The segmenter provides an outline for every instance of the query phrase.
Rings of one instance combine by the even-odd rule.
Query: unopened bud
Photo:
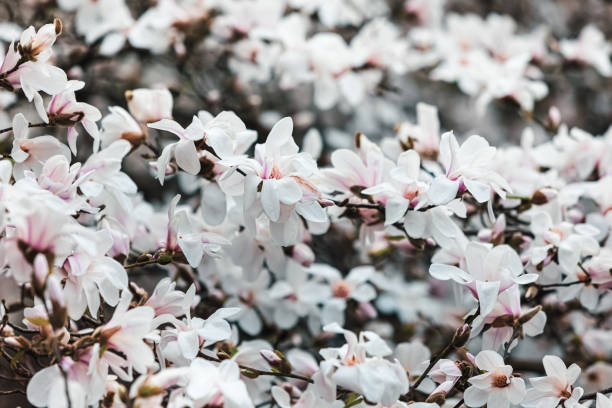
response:
[[[577,224],[584,222],[584,213],[578,209],[577,208],[573,208],[567,211],[567,217],[572,223]]]
[[[38,297],[44,298],[44,292],[48,274],[49,276],[49,266],[46,257],[40,253],[36,255],[34,261],[33,270],[32,285],[35,292]]]
[[[62,294],[60,281],[54,276],[49,276],[47,283],[47,294],[51,302],[52,309],[51,316],[49,316],[49,320],[53,327],[56,328],[64,327],[68,318],[68,314],[64,298]]]
[[[492,238],[492,233],[491,229],[486,228],[479,231],[477,236],[480,241],[483,242],[490,242]]]
[[[54,25],[55,33],[56,35],[60,35],[62,31],[62,23],[60,19],[59,18],[55,18],[54,21]]]
[[[556,130],[559,126],[561,123],[562,118],[560,110],[555,106],[551,106],[548,112],[548,120],[552,130]]]
[[[543,205],[557,197],[558,191],[554,189],[550,188],[543,188],[538,190],[533,194],[531,198],[531,202],[536,205]]]
[[[528,300],[535,298],[537,295],[539,290],[538,290],[537,286],[533,285],[528,288],[525,294],[525,299]]]
[[[530,321],[535,315],[541,311],[542,307],[543,306],[539,305],[531,309],[519,317],[519,320],[518,320],[521,325],[526,323]]]
[[[456,330],[453,340],[453,346],[456,348],[462,347],[466,344],[470,337],[471,333],[471,329],[469,325],[465,324],[461,327]]]
[[[375,307],[369,302],[359,302],[356,312],[357,317],[364,320],[369,320],[373,319],[377,317],[377,312]]]
[[[260,355],[267,361],[271,368],[272,368],[283,374],[288,374],[292,372],[292,367],[290,363],[286,358],[280,351],[276,350],[272,351],[270,350],[260,350]]]
[[[157,263],[161,265],[166,265],[172,262],[173,258],[173,256],[171,253],[163,252],[164,253],[160,253],[157,257]]]
[[[303,266],[308,267],[314,262],[315,256],[311,248],[307,245],[303,243],[298,243],[293,246],[292,254],[292,258]]]
[[[444,405],[446,401],[446,394],[443,392],[437,392],[432,394],[424,401],[427,403],[434,403],[440,406]]]
[[[248,378],[254,379],[259,377],[259,373],[254,370],[250,368],[244,368],[242,369],[241,370],[241,374]]]

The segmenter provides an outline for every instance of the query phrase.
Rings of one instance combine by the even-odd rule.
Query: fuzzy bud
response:
[[[471,333],[471,329],[469,325],[465,324],[461,327],[456,330],[453,340],[453,346],[457,348],[462,347],[466,344],[470,337]]]
[[[427,403],[434,403],[440,406],[444,405],[446,401],[446,394],[443,392],[437,392],[432,394],[424,401]]]
[[[36,295],[40,298],[44,298],[44,294],[47,278],[49,274],[49,266],[46,257],[40,253],[35,256],[33,267],[32,285]]]
[[[290,363],[286,358],[280,351],[276,350],[272,351],[270,350],[261,350],[260,354],[267,362],[270,366],[272,368],[283,374],[288,374],[292,372],[292,367]]]
[[[519,320],[518,320],[521,325],[526,323],[530,321],[535,315],[541,311],[542,307],[543,306],[539,305],[531,309],[522,315],[520,316]]]
[[[301,243],[297,243],[297,244],[293,246],[292,254],[292,258],[303,266],[308,268],[314,262],[315,256],[311,248],[305,244]]]

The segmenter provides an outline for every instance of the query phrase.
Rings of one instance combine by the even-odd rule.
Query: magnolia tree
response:
[[[367,408],[505,407],[550,408],[612,408],[612,139],[610,90],[612,44],[590,20],[564,38],[551,26],[527,26],[504,14],[455,13],[443,1],[323,0],[160,0],[154,4],[113,0],[57,0],[4,5],[16,20],[0,24],[1,53],[0,210],[0,405],[46,407]],[[430,88],[467,107],[439,110],[430,103],[402,104],[402,93]],[[464,128],[499,114],[486,136],[449,129],[449,123]],[[510,143],[515,128],[522,128],[520,145]],[[558,14],[568,9],[541,1]],[[21,24],[45,17],[46,24]]]

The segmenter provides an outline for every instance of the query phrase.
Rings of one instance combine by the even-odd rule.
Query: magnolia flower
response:
[[[396,402],[400,396],[408,392],[409,384],[407,375],[400,363],[396,360],[392,362],[382,358],[392,353],[390,349],[380,337],[374,333],[368,331],[360,333],[359,338],[352,332],[341,328],[336,322],[323,328],[327,331],[343,334],[347,343],[340,348],[335,348],[322,349],[320,352],[324,359],[332,364],[328,375],[337,385],[363,395],[369,401],[386,405]]]
[[[312,180],[317,172],[316,162],[307,153],[298,153],[299,149],[292,137],[293,125],[291,118],[283,118],[273,126],[264,144],[255,145],[255,160],[238,158],[222,160],[222,164],[238,168],[248,173],[244,178],[244,219],[248,228],[252,231],[256,231],[256,220],[262,212],[269,219],[272,236],[279,244],[290,245],[298,240],[301,223],[298,214],[309,222],[322,223],[327,222],[327,215],[319,202],[320,192]]]
[[[247,392],[247,389],[244,383],[240,378],[240,370],[237,364],[232,360],[226,360],[222,362],[217,366],[212,363],[201,358],[195,358],[190,366],[191,372],[189,378],[189,383],[186,390],[188,395],[195,400],[202,406],[214,406],[221,405],[228,408],[248,408],[254,406]]]
[[[434,263],[430,266],[429,273],[435,278],[441,280],[452,280],[467,287],[480,304],[480,315],[487,316],[494,308],[499,294],[517,284],[527,284],[536,281],[539,275],[532,273],[523,274],[523,265],[518,255],[510,246],[500,245],[495,247],[475,242],[469,242],[466,247],[466,257],[460,264],[461,269],[454,266]]]
[[[605,36],[594,24],[589,24],[582,29],[577,40],[569,40],[565,39],[560,41],[560,52],[567,60],[573,60],[592,65],[600,74],[607,77],[612,76],[612,64],[609,57],[612,53],[612,44],[606,40]]]
[[[14,172],[17,177],[21,178],[26,170],[39,174],[45,162],[51,157],[58,155],[63,155],[69,162],[70,158],[70,150],[56,138],[51,136],[39,136],[28,140],[28,122],[22,114],[18,113],[13,119],[13,143],[11,156],[15,162]]]
[[[194,221],[193,217],[185,209],[175,210],[181,195],[176,195],[171,202],[168,211],[168,223],[167,234],[165,238],[165,242],[161,243],[166,250],[182,252],[189,264],[193,267],[199,266],[205,254],[215,256],[221,249],[221,245],[228,245],[230,242],[220,235],[211,232],[205,231],[203,227]]]
[[[490,407],[508,408],[511,404],[519,404],[524,398],[526,393],[524,379],[512,376],[512,367],[504,364],[504,359],[494,351],[486,350],[481,352],[475,357],[475,362],[478,368],[487,372],[468,379],[471,386],[464,391],[464,399],[467,406],[472,407],[482,407],[485,403]]]
[[[142,123],[149,123],[161,121],[163,119],[171,119],[172,115],[173,99],[171,93],[166,89],[148,89],[143,88],[126,91],[125,95],[128,105],[129,110],[136,120]]]
[[[76,142],[78,134],[76,128],[76,124],[80,122],[94,140],[94,151],[97,150],[97,146],[99,142],[99,131],[95,122],[101,119],[101,114],[99,110],[93,106],[82,102],[77,102],[74,92],[81,89],[85,86],[85,82],[72,80],[67,82],[65,89],[61,92],[53,96],[45,111],[41,104],[37,104],[36,108],[39,115],[45,123],[49,123],[68,126],[68,132],[67,141],[73,154],[76,154]]]
[[[339,271],[325,264],[314,264],[308,269],[313,275],[325,278],[331,287],[331,293],[332,297],[325,300],[322,311],[322,324],[325,325],[335,322],[342,325],[344,322],[344,312],[348,298],[359,302],[368,303],[376,297],[376,289],[366,281],[376,272],[372,266],[360,266],[352,269],[345,278]]]
[[[120,263],[109,257],[101,255],[107,253],[113,245],[112,237],[108,231],[103,230],[97,232],[90,243],[95,251],[88,252],[84,250],[76,251],[66,258],[62,271],[65,281],[64,292],[68,305],[68,311],[72,319],[77,320],[81,318],[87,307],[91,316],[96,317],[100,304],[100,294],[107,304],[114,306],[120,301],[120,290],[127,290],[128,278],[126,271]]]
[[[110,113],[103,118],[101,122],[102,128],[103,130],[101,136],[102,146],[105,147],[117,140],[122,139],[129,141],[133,145],[139,145],[146,137],[145,132],[138,122],[123,108],[118,106],[110,106],[109,109]]]
[[[179,317],[185,315],[189,315],[191,306],[193,305],[196,298],[196,289],[193,283],[186,292],[175,289],[177,283],[168,278],[164,278],[158,282],[153,292],[144,305],[150,307],[155,311],[155,317],[168,314],[175,317]]]
[[[128,310],[132,296],[129,291],[123,291],[121,299],[115,310],[111,319],[105,324],[97,329],[103,340],[100,355],[100,360],[108,364],[116,374],[125,379],[131,377],[122,370],[126,366],[131,374],[131,367],[139,373],[145,373],[148,368],[154,366],[155,360],[151,347],[144,342],[144,338],[149,335],[153,328],[152,324],[154,316],[154,312],[152,308],[145,306],[136,307]]]
[[[216,310],[213,314],[206,319],[188,316],[182,321],[167,315],[155,318],[154,325],[158,326],[167,321],[173,324],[175,329],[162,330],[162,340],[161,345],[162,351],[166,358],[175,362],[184,362],[195,359],[201,347],[206,347],[219,341],[229,339],[232,333],[230,325],[226,319],[235,315],[241,310],[237,308],[221,308]]]
[[[445,170],[445,174],[436,177],[431,185],[428,194],[430,201],[434,204],[446,204],[455,198],[457,194],[466,190],[470,192],[479,203],[487,202],[491,197],[491,190],[493,190],[504,199],[506,192],[511,192],[511,188],[501,176],[493,170],[496,149],[490,146],[486,139],[476,135],[470,136],[460,147],[455,137],[450,131],[442,135],[439,158]]]
[[[382,197],[385,205],[385,225],[391,225],[402,220],[406,212],[410,208],[418,211],[427,201],[426,197],[427,185],[425,182],[419,181],[420,171],[420,158],[417,152],[413,150],[409,150],[400,154],[398,158],[397,166],[390,171],[389,176],[390,179],[376,186],[365,189],[361,191],[362,194],[373,195],[378,198]]]
[[[166,145],[156,163],[157,169],[157,177],[162,185],[164,181],[167,167],[170,161],[171,155],[174,155],[177,165],[182,169],[188,173],[194,175],[199,172],[201,167],[199,159],[199,154],[194,142],[203,140],[204,134],[203,125],[195,115],[191,124],[185,129],[176,122],[169,119],[163,119],[157,122],[149,123],[148,127],[173,133],[179,137],[179,141]]]
[[[417,123],[402,122],[396,129],[396,140],[402,146],[413,149],[425,158],[435,159],[437,157],[440,143],[440,125],[438,117],[438,111],[436,107],[423,103],[416,104]]]
[[[523,312],[521,308],[521,295],[518,285],[513,285],[508,289],[500,293],[498,297],[497,302],[490,313],[475,319],[472,331],[472,336],[479,334],[484,325],[488,324],[492,325],[482,334],[482,348],[495,351],[511,340],[514,332],[514,325],[520,322],[522,334],[531,337],[536,336],[542,333],[547,320],[546,314],[538,308]],[[507,350],[511,350],[518,344],[518,339],[514,339]]]
[[[69,406],[76,408],[85,408],[87,404],[86,388],[72,375],[68,376],[68,384],[67,386],[70,403],[66,399],[66,384],[60,368],[58,364],[55,364],[37,371],[28,384],[26,392],[28,400],[31,404],[37,407],[42,407],[57,408]],[[62,363],[64,373],[69,366],[70,358],[63,358]],[[75,371],[67,371],[72,374]]]
[[[283,280],[279,280],[269,289],[268,296],[273,300],[277,302],[274,311],[273,319],[276,325],[282,329],[288,329],[294,327],[300,317],[313,316],[317,314],[317,304],[330,297],[331,293],[329,286],[318,282],[314,279],[308,279],[307,270],[300,265],[293,261],[289,261],[287,267],[286,278]]]
[[[582,407],[579,401],[583,394],[583,389],[579,387],[572,387],[572,385],[579,377],[581,371],[580,366],[573,364],[567,368],[565,364],[558,356],[548,355],[543,358],[543,363],[546,374],[545,377],[530,378],[530,383],[534,388],[528,389],[525,399],[522,403],[523,407],[536,408],[551,408],[556,407],[562,402],[565,407],[572,408]]]
[[[62,30],[62,25],[60,19],[55,19],[53,24],[47,24],[40,28],[37,33],[32,25],[22,33],[20,40],[17,44],[11,44],[0,66],[0,73],[7,74],[5,79],[8,86],[14,89],[22,88],[25,95],[29,101],[35,100],[36,104],[43,105],[39,90],[51,95],[59,93],[65,88],[67,80],[65,72],[59,68],[47,63],[52,54],[51,47]]]

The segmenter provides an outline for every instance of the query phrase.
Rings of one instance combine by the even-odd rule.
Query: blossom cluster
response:
[[[418,102],[415,121],[404,119],[381,139],[357,132],[351,143],[336,143],[314,123],[303,133],[299,114],[282,115],[282,101],[261,125],[236,111],[198,108],[186,118],[175,114],[182,97],[164,86],[122,90],[123,100],[98,105],[96,97],[77,98],[77,92],[89,89],[78,67],[62,65],[56,53],[64,24],[57,19],[39,27],[0,26],[1,38],[10,40],[1,52],[0,85],[13,112],[3,109],[11,124],[0,132],[0,299],[0,379],[12,386],[0,395],[21,394],[32,407],[148,407],[417,408],[455,407],[612,408],[612,125],[599,136],[565,123],[559,109],[552,107],[537,129],[549,133],[543,140],[531,125],[524,128],[519,145],[494,147],[489,137],[446,130],[435,105]],[[612,45],[594,25],[586,25],[577,39],[560,39],[552,47],[546,27],[520,33],[512,17],[445,13],[443,1],[407,0],[401,8],[419,21],[409,29],[388,17],[392,11],[386,1],[295,0],[213,1],[161,0],[134,18],[124,0],[58,0],[59,9],[74,12],[74,30],[104,58],[113,58],[128,46],[180,58],[199,46],[223,54],[229,70],[248,92],[272,82],[285,91],[311,83],[315,110],[323,113],[339,105],[343,113],[355,111],[391,77],[424,72],[428,80],[456,83],[459,91],[473,96],[482,115],[491,99],[513,99],[533,119],[536,104],[550,92],[540,68],[575,61],[593,66],[601,77],[612,76]]]

